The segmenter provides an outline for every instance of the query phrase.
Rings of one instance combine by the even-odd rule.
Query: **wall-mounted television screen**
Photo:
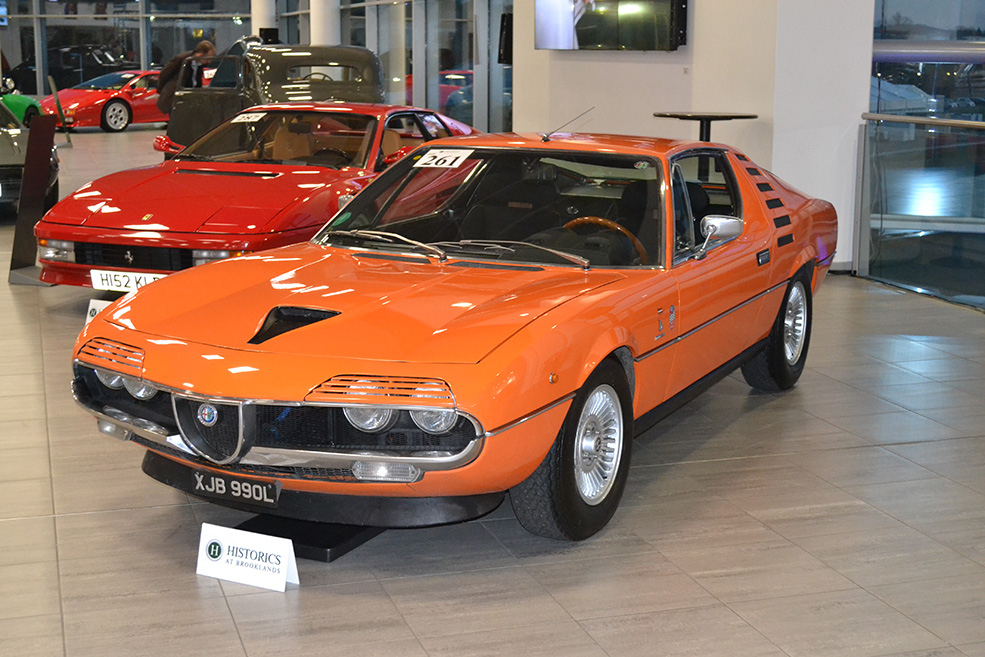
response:
[[[687,0],[535,0],[535,48],[540,49],[571,50],[675,50],[686,43]]]

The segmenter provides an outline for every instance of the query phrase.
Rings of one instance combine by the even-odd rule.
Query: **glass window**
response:
[[[358,194],[326,230],[383,229],[420,242],[433,243],[459,257],[572,265],[577,263],[617,267],[659,264],[661,248],[660,164],[634,156],[540,150],[533,151],[469,149],[438,147],[418,150],[391,166],[375,184]],[[319,239],[335,243],[331,232],[324,232]],[[401,249],[400,242],[390,239],[391,246]]]
[[[366,168],[376,123],[375,117],[357,114],[337,112],[282,112],[252,112],[241,114],[211,131],[184,150],[176,159],[185,159],[248,163],[286,163],[333,168],[352,166]]]
[[[705,242],[701,229],[701,219],[710,215],[741,216],[741,209],[732,171],[723,152],[702,151],[677,157],[672,163],[673,174],[672,195],[674,206],[675,250],[675,262],[679,262],[693,255]],[[709,249],[718,245],[713,239],[709,244]]]
[[[72,88],[81,89],[90,89],[119,90],[137,76],[137,73],[127,72],[113,73],[101,76],[77,85]]]

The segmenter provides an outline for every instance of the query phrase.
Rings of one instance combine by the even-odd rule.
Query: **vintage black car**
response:
[[[85,81],[108,73],[139,68],[138,63],[116,57],[106,46],[88,44],[86,45],[69,45],[49,48],[47,52],[47,72],[53,79],[59,89],[65,89],[79,84]],[[38,94],[36,78],[36,63],[32,55],[10,70],[9,75],[21,93],[31,95]],[[46,89],[45,94],[52,92]]]
[[[291,101],[315,101],[334,100],[354,102],[383,102],[383,73],[379,58],[369,49],[349,46],[314,46],[250,45],[243,54],[230,54],[204,59],[206,84],[194,87],[196,77],[186,70],[192,63],[186,62],[180,74],[166,136],[175,144],[186,145],[234,114],[254,105]]]

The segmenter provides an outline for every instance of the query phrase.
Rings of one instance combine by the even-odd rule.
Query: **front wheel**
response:
[[[768,392],[776,392],[793,387],[801,375],[805,366],[811,334],[812,316],[812,303],[809,278],[802,274],[793,279],[789,285],[779,312],[764,349],[742,367],[742,373],[749,386]]]
[[[119,132],[125,130],[128,126],[131,120],[131,116],[129,107],[121,101],[110,101],[104,107],[101,118],[101,128],[107,132]]]
[[[566,540],[580,540],[590,537],[606,525],[618,507],[627,479],[631,453],[633,424],[631,394],[624,371],[611,359],[600,364],[576,395],[554,444],[538,468],[523,482],[511,489],[510,496],[514,511],[522,526],[532,533],[545,537]]]

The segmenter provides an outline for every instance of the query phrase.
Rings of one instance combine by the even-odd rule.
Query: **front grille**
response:
[[[193,250],[187,249],[75,242],[75,254],[77,264],[99,267],[111,267],[168,271],[179,271],[193,266]]]
[[[216,461],[225,461],[236,455],[240,450],[240,406],[232,404],[207,403],[194,400],[176,397],[174,403],[178,423],[186,440],[194,446],[199,452]],[[212,426],[208,426],[198,418],[203,406],[211,406],[217,416]],[[245,410],[250,411],[248,406]]]
[[[0,167],[0,184],[5,186],[9,184],[16,184],[20,186],[22,179],[23,171],[23,167],[17,166],[7,166],[5,167]]]
[[[145,353],[141,349],[120,343],[100,338],[95,338],[84,344],[79,353],[79,359],[88,363],[133,376],[140,377]]]
[[[349,423],[341,409],[330,407],[256,405],[256,437],[253,445],[260,447],[307,449],[337,451],[360,451],[391,452],[396,454],[427,451],[459,452],[477,437],[472,423],[462,416],[450,432],[440,435],[428,434],[414,425],[406,411],[402,412],[393,427],[381,433],[366,433],[358,430]]]

